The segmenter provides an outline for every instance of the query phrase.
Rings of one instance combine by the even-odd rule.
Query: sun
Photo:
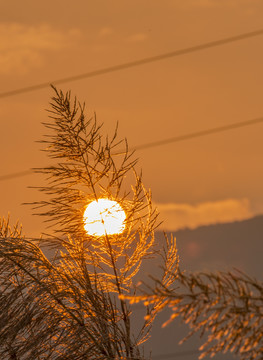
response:
[[[86,231],[89,235],[98,236],[108,235],[119,234],[123,232],[125,228],[125,223],[126,215],[123,209],[118,202],[103,198],[97,199],[88,204],[86,208],[83,216],[84,222],[84,227]]]

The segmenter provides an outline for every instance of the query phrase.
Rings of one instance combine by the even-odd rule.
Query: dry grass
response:
[[[199,332],[202,338],[205,334],[207,339],[200,349],[202,352],[199,358],[201,359],[207,356],[213,357],[217,353],[230,351],[236,354],[242,360],[262,359],[263,349],[263,284],[256,280],[251,278],[237,270],[230,272],[221,272],[207,273],[203,272],[191,273],[182,273],[178,267],[176,274],[175,272],[170,274],[177,285],[176,291],[167,287],[159,280],[155,278],[155,287],[139,296],[136,296],[136,301],[144,301],[148,303],[154,301],[163,299],[173,312],[170,318],[163,326],[168,325],[176,316],[181,316],[184,322],[190,325],[191,330],[186,338],[181,341],[183,342],[195,333]]]
[[[50,166],[34,170],[46,175],[46,186],[38,189],[46,195],[45,200],[32,204],[35,210],[40,216],[45,216],[51,225],[52,233],[39,241],[30,240],[22,235],[21,229],[17,226],[13,229],[3,220],[0,227],[0,358],[5,359],[34,360],[50,359],[54,360],[103,359],[145,359],[141,345],[148,338],[152,322],[165,303],[161,298],[146,307],[146,318],[138,332],[134,333],[131,322],[133,315],[129,302],[124,296],[132,296],[136,293],[133,281],[135,275],[139,273],[143,261],[154,256],[162,256],[164,268],[162,281],[168,289],[172,284],[171,270],[176,268],[177,258],[175,243],[167,240],[167,251],[157,252],[154,245],[154,230],[157,225],[157,213],[152,205],[150,192],[144,188],[141,177],[136,171],[136,160],[130,152],[126,141],[117,141],[117,130],[111,139],[102,135],[102,126],[97,124],[95,116],[87,120],[83,106],[68,93],[64,94],[54,88],[55,94],[51,101],[50,122],[45,123],[48,133],[42,143],[53,164]],[[96,237],[87,235],[83,227],[83,213],[87,203],[102,197],[116,200],[124,209],[127,215],[125,231],[121,234]],[[44,245],[56,250],[52,259],[48,259],[41,250]]]

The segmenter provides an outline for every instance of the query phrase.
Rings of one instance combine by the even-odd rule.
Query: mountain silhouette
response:
[[[195,229],[184,229],[171,233],[176,237],[181,270],[192,271],[200,271],[233,270],[233,268],[237,268],[252,277],[256,277],[259,280],[263,281],[263,216],[261,215],[244,221],[206,226],[202,226]],[[152,338],[144,345],[147,350],[152,349],[153,359],[173,359],[198,360],[198,353],[196,350],[204,341],[199,339],[199,335],[196,335],[180,346],[178,343],[188,332],[188,327],[178,318],[164,329],[160,327],[170,316],[171,310],[167,309],[159,315],[152,329]],[[218,360],[228,360],[239,359],[230,353],[216,355],[213,359]],[[163,243],[164,236],[162,232],[156,232],[156,238],[160,245]],[[144,271],[149,274],[156,273],[156,269],[149,265]]]

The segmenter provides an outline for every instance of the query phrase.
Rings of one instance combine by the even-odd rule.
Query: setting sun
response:
[[[102,198],[97,201],[93,201],[87,206],[83,216],[84,220],[84,227],[89,235],[98,236],[102,236],[106,234],[111,235],[121,233],[125,230],[125,223],[126,215],[124,211],[118,202],[107,199]]]

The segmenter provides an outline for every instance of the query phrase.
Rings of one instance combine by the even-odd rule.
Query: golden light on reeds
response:
[[[98,236],[108,235],[119,234],[123,232],[125,228],[125,223],[126,215],[123,209],[119,203],[115,201],[104,198],[97,199],[88,204],[86,208],[83,216],[84,220],[84,227],[86,231],[89,235]]]

